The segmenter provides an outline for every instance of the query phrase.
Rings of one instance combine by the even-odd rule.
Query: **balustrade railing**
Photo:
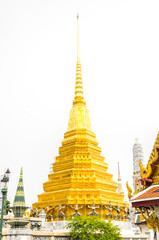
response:
[[[67,233],[64,237],[63,233],[62,235],[58,234],[50,236],[51,237],[47,236],[42,236],[42,232],[38,237],[36,233],[36,236],[33,236],[33,240],[70,240],[70,238],[68,234]],[[121,236],[123,240],[149,240],[149,237],[146,235],[136,235],[132,236]]]

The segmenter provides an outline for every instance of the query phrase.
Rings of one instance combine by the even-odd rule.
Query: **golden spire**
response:
[[[77,57],[76,72],[76,76],[75,93],[75,97],[73,103],[73,105],[78,103],[82,103],[86,104],[85,103],[83,95],[83,91],[82,76],[81,69],[80,54],[79,37],[79,16],[77,13]]]
[[[135,140],[137,144],[138,141],[138,138],[136,136]]]

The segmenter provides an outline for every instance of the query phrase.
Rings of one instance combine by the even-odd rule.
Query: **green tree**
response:
[[[105,222],[107,221],[102,220],[97,217],[89,216],[91,217],[80,216],[76,216],[71,219],[71,221],[67,224],[67,228],[70,229],[70,233],[71,239],[76,240],[74,239],[81,240],[97,240],[95,239],[102,240],[121,240],[120,233],[120,228],[119,230],[118,226],[114,226],[111,221]]]
[[[6,200],[6,206],[5,204],[6,210],[6,215],[8,215],[8,213],[12,211],[10,205],[10,201]]]

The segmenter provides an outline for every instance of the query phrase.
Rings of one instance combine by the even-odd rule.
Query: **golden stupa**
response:
[[[118,220],[126,220],[126,216],[128,212],[129,204],[124,199],[124,195],[118,192],[117,193],[118,184],[112,180],[113,175],[108,173],[107,174],[108,164],[104,162],[105,157],[99,155],[101,154],[101,149],[98,145],[96,137],[92,130],[89,112],[86,106],[86,103],[83,96],[83,89],[80,58],[79,47],[79,18],[77,15],[77,59],[76,72],[75,95],[72,108],[70,112],[67,131],[64,135],[62,145],[59,149],[59,156],[56,157],[56,161],[53,165],[53,173],[48,175],[48,181],[43,184],[44,193],[38,195],[38,202],[33,204],[33,209],[38,209],[45,208],[46,212],[52,214],[54,220],[63,219],[72,215],[99,215],[103,218],[114,218]]]

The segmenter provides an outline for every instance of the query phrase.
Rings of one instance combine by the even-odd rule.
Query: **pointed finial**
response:
[[[20,177],[23,178],[23,168],[21,166]]]
[[[138,141],[138,138],[136,136],[135,140],[137,144]]]
[[[79,15],[77,12],[77,60],[81,59],[80,58],[79,44]]]

